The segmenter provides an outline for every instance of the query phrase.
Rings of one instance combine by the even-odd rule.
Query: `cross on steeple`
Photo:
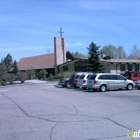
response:
[[[62,28],[60,26],[60,32],[59,30],[60,36],[62,39],[62,34],[65,32],[62,32]]]

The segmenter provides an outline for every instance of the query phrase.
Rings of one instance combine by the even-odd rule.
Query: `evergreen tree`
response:
[[[104,72],[104,67],[101,63],[100,59],[99,55],[100,57],[99,47],[100,46],[98,46],[93,42],[92,42],[87,49],[88,49],[88,53],[89,57],[88,58],[88,62],[87,67],[88,65],[88,70],[92,72]]]
[[[12,72],[17,73],[19,71],[16,60],[15,59],[12,67],[13,68]]]
[[[11,68],[13,63],[12,56],[10,54],[6,54],[8,55],[4,58],[4,64],[6,65],[7,69],[8,72]]]
[[[3,81],[4,79],[5,74],[6,76],[7,70],[7,69],[5,65],[4,64],[0,64],[0,81]]]

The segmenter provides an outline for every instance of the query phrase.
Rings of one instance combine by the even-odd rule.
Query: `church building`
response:
[[[74,60],[75,59],[72,54],[68,51],[66,51],[66,43],[65,38],[62,38],[62,33],[63,33],[61,28],[60,27],[60,32],[59,32],[61,35],[61,37],[54,37],[54,53],[41,55],[28,57],[24,58],[21,58],[19,62],[17,64],[20,71],[24,71],[33,69],[37,72],[38,72],[43,69],[47,71],[48,73],[52,73],[53,75],[57,75],[55,74],[59,73],[58,65],[60,65],[67,62],[68,61]]]
[[[60,32],[59,32],[61,36],[59,37],[54,37],[54,53],[41,55],[22,58],[21,59],[17,64],[20,71],[24,71],[33,69],[37,72],[38,72],[43,69],[47,71],[49,75],[51,73],[56,76],[59,72],[69,71],[82,72],[86,72],[87,70],[87,58],[74,58],[74,56],[68,51],[66,51],[66,42],[65,38],[62,38],[62,30],[60,27]],[[105,72],[110,73],[123,73],[126,71],[140,71],[140,60],[128,59],[120,59],[106,58],[102,58],[101,61],[105,68]]]

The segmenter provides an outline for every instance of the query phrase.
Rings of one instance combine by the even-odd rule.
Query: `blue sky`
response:
[[[12,0],[0,0],[0,58],[4,57],[9,53],[12,55],[13,59],[19,61],[22,57],[26,57],[44,54],[53,53],[54,48],[53,41],[54,37],[59,37],[60,35],[58,32],[62,26],[64,32],[63,37],[67,38],[66,39],[66,49],[72,52],[80,51],[79,52],[87,55],[87,48],[93,40],[97,45],[102,47],[110,44],[116,46],[122,45],[124,48],[127,54],[129,54],[134,44],[138,47],[140,46],[140,0],[75,0]]]

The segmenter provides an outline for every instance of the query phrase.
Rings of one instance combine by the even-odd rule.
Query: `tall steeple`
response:
[[[66,51],[65,38],[62,38],[62,33],[65,33],[63,32],[62,32],[62,28],[60,28],[59,34],[60,32],[60,37],[54,37],[54,53],[55,67],[55,75],[59,72],[57,68],[57,66],[66,62]]]

